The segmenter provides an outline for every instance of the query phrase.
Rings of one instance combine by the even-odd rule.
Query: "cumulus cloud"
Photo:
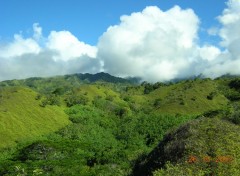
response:
[[[237,41],[239,41],[240,37],[239,31],[240,27],[240,4],[239,0],[229,0],[228,4],[227,2],[228,8],[224,9],[223,14],[220,16],[218,18],[220,22],[223,26],[220,31],[220,37],[224,40],[221,42],[222,46],[228,47],[233,43]]]
[[[37,54],[25,54],[11,59],[5,58],[0,58],[0,80],[14,79],[29,78],[27,77],[51,76],[68,74],[79,73],[79,72],[84,73],[88,72],[93,73],[99,72],[100,64],[98,60],[90,58],[87,56],[83,56],[67,61],[60,60],[56,61],[53,58],[58,55],[54,52],[49,50],[45,50]]]
[[[98,44],[98,58],[102,59],[104,63],[104,69],[108,72],[115,75],[132,76],[138,76],[150,81],[163,81],[172,79],[178,77],[188,76],[186,71],[194,60],[192,50],[194,49],[197,37],[197,33],[199,24],[199,19],[191,9],[182,10],[179,6],[176,6],[165,12],[156,7],[146,7],[142,12],[134,13],[129,16],[122,16],[121,21],[119,25],[112,26],[102,35]]]
[[[198,30],[200,27],[200,21],[196,14],[190,9],[182,9],[176,6],[166,11],[163,11],[157,7],[147,7],[142,12],[134,13],[128,16],[122,16],[120,24],[109,27],[107,31],[102,35],[98,44],[98,53],[97,57],[103,61],[105,70],[111,74],[123,76],[137,76],[141,77],[145,80],[152,81],[164,81],[176,78],[183,78],[200,75],[213,78],[226,74],[240,74],[239,64],[240,62],[240,4],[239,0],[229,0],[226,8],[218,19],[222,27],[219,28],[213,27],[207,31],[209,35],[218,35],[221,39],[221,49],[217,46],[206,44],[202,46],[199,45]]]
[[[74,58],[83,56],[85,55],[94,58],[96,57],[97,48],[93,46],[88,45],[83,42],[80,41],[73,35],[68,31],[59,31],[61,32],[52,31],[48,37],[48,41],[46,44],[46,46],[48,49],[56,51],[58,54],[58,56],[56,56],[55,55],[54,60],[62,60],[66,61],[70,59],[74,59]]]
[[[1,47],[0,48],[0,57],[7,58],[15,57],[18,56],[29,53],[39,53],[41,49],[38,44],[34,39],[30,38],[24,39],[21,35],[17,34],[14,35],[14,40],[13,42]]]
[[[218,58],[222,52],[221,51],[220,49],[214,46],[210,45],[204,45],[203,47],[199,48],[199,55],[202,60],[212,61]]]
[[[226,74],[240,74],[239,63],[240,65],[240,4],[239,0],[229,0],[226,8],[218,18],[221,27],[212,27],[207,31],[209,35],[218,35],[221,39],[220,43],[221,47],[210,45],[206,41],[202,42],[198,36],[198,32],[201,24],[199,19],[192,9],[183,9],[179,6],[175,6],[167,11],[162,11],[160,8],[153,6],[146,7],[143,11],[121,16],[119,25],[110,26],[105,33],[100,36],[97,46],[92,46],[81,41],[69,31],[51,31],[47,37],[42,36],[42,29],[37,23],[33,25],[33,36],[29,38],[25,38],[21,34],[16,34],[13,41],[9,43],[0,45],[0,80],[18,78],[24,78],[34,76],[48,76],[84,72],[95,73],[100,71],[104,71],[117,76],[136,76],[151,82],[160,81],[166,81],[177,78],[183,78],[200,75],[213,78]],[[203,46],[198,43],[205,43]]]
[[[239,34],[240,28],[240,4],[239,0],[229,0],[227,3],[227,8],[223,11],[222,15],[217,18],[222,26],[219,31],[219,36],[220,36],[222,40],[220,44],[221,44],[221,46],[225,48],[225,51],[220,54],[217,58],[217,59],[218,60],[213,63],[209,63],[209,66],[203,72],[204,75],[211,77],[215,77],[227,74],[239,75],[240,73],[240,68],[239,70],[240,62],[240,32]]]
[[[35,76],[49,76],[67,74],[82,72],[87,72],[94,73],[99,72],[101,66],[99,61],[95,58],[97,50],[96,46],[91,46],[84,43],[80,41],[73,35],[68,31],[51,31],[48,37],[44,38],[42,35],[42,29],[37,23],[33,25],[33,29],[34,33],[32,37],[28,38],[24,38],[22,35],[16,34],[14,36],[14,40],[8,44],[0,46],[0,80],[25,78]],[[44,43],[40,42],[44,41]]]

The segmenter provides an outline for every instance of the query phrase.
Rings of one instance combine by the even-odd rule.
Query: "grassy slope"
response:
[[[24,80],[17,81],[15,80],[7,82],[2,82],[2,84],[17,85],[26,85],[40,92],[51,92],[58,88],[62,88],[66,90],[71,90],[73,87],[81,90],[77,93],[83,94],[88,98],[90,103],[95,97],[99,96],[105,98],[108,96],[112,96],[115,103],[126,104],[122,98],[128,96],[131,103],[140,108],[147,108],[150,110],[156,111],[157,113],[174,114],[200,114],[210,110],[222,109],[223,107],[227,105],[228,101],[218,90],[218,85],[224,83],[217,80],[204,79],[206,80],[196,80],[182,81],[178,83],[166,86],[162,86],[156,90],[152,91],[148,94],[144,94],[144,86],[134,86],[125,93],[122,92],[120,98],[120,92],[116,91],[113,86],[118,87],[121,85],[124,87],[127,84],[108,84],[99,82],[88,84],[83,84],[87,81],[80,80],[76,75],[70,75],[68,76],[62,76],[40,79],[42,78],[32,78]],[[216,92],[212,100],[207,99],[207,97],[211,92]],[[153,106],[156,99],[161,99],[160,105],[156,107]]]
[[[137,90],[133,90],[129,91],[129,94],[135,102],[144,106],[148,106],[153,107],[155,99],[160,99],[160,105],[156,107],[152,110],[158,113],[171,114],[200,114],[211,110],[215,110],[224,108],[228,102],[227,98],[220,93],[217,88],[218,85],[216,81],[208,80],[198,80],[194,81],[182,82],[175,84],[167,86],[163,86],[145,95],[143,93],[143,87]],[[207,96],[212,93],[213,91],[215,94],[212,100],[208,100]]]
[[[74,93],[79,94],[81,94],[87,97],[89,101],[90,106],[91,104],[91,103],[96,97],[100,97],[104,99],[109,99],[107,98],[112,97],[113,100],[111,100],[115,103],[127,106],[127,103],[120,97],[120,93],[113,90],[113,87],[112,89],[111,84],[103,84],[100,83],[96,84],[91,84],[81,85],[77,91]]]
[[[6,147],[14,144],[14,142],[20,141],[23,139],[27,139],[46,134],[50,132],[55,131],[69,123],[67,115],[64,112],[60,107],[52,106],[47,106],[43,108],[39,106],[39,101],[35,100],[36,92],[33,91],[27,88],[21,88],[7,87],[9,88],[4,88],[0,90],[0,139],[1,143],[0,144],[0,148]]]
[[[145,109],[148,111],[164,114],[183,114],[192,115],[201,114],[210,110],[215,110],[224,108],[227,105],[228,101],[217,89],[219,82],[211,80],[206,80],[184,81],[174,84],[166,86],[162,86],[148,94],[144,94],[144,86],[134,86],[125,92],[123,88],[120,92],[116,91],[116,85],[102,83],[84,84],[75,80],[75,77],[69,77],[66,81],[61,77],[54,77],[56,78],[42,79],[37,79],[32,82],[28,82],[29,86],[34,83],[34,90],[50,90],[47,92],[51,92],[61,85],[61,88],[66,87],[69,91],[72,86],[76,88],[75,94],[81,94],[88,98],[88,105],[92,105],[92,101],[97,97],[104,99],[113,98],[112,102],[121,106],[122,107],[134,107],[140,110]],[[35,100],[36,94],[34,91],[24,88],[20,88],[16,91],[12,90],[16,88],[9,87],[4,89],[2,93],[3,97],[0,97],[0,135],[1,141],[0,148],[8,145],[23,138],[27,138],[48,133],[64,126],[67,122],[67,116],[65,115],[60,107],[52,106],[47,106],[43,108],[39,106],[39,101]],[[212,100],[207,99],[207,97],[211,92],[216,92]],[[159,106],[154,106],[155,99],[161,99]],[[61,99],[64,99],[65,95],[61,95]],[[129,100],[124,100],[127,96]]]
[[[121,107],[126,107],[137,113],[143,111],[146,115],[147,112],[163,114],[173,114],[196,115],[209,111],[214,110],[224,109],[230,101],[220,92],[218,86],[223,84],[222,82],[208,79],[204,80],[184,81],[174,84],[160,86],[157,90],[153,90],[148,94],[144,94],[144,86],[137,86],[133,85],[128,91],[124,91],[126,85],[122,85],[121,89],[115,84],[101,82],[97,82],[89,84],[85,84],[84,82],[73,81],[75,77],[69,82],[60,78],[49,78],[49,81],[45,82],[37,82],[35,86],[30,86],[34,89],[7,87],[0,91],[0,147],[8,146],[19,140],[30,138],[54,131],[69,123],[66,116],[61,108],[56,106],[47,106],[43,108],[39,106],[40,101],[35,100],[36,94],[33,90],[36,90],[40,92],[52,92],[57,88],[64,88],[65,92],[58,95],[62,101],[67,97],[69,92],[73,91],[73,95],[82,95],[88,98],[88,106],[95,106],[94,101],[96,99],[105,100],[103,101],[98,101],[103,105],[105,109],[110,109],[109,113],[115,113],[114,108]],[[196,131],[195,138],[187,143],[191,144],[202,136],[204,139],[198,142],[204,146],[198,147],[201,151],[205,145],[204,150],[207,150],[209,146],[204,140],[210,136],[204,136],[206,129],[210,128],[215,122],[213,119],[208,122],[203,122],[204,128]],[[216,127],[221,130],[229,125],[219,121],[220,125]],[[225,133],[225,132],[216,137],[221,141]],[[154,103],[156,99],[160,99],[160,103],[155,107]],[[191,151],[197,149],[198,143],[195,148],[190,146]],[[215,153],[220,156],[225,154],[219,153]],[[212,98],[206,98],[213,94]],[[215,136],[210,140],[214,141]],[[224,145],[220,142],[220,147]],[[183,158],[183,162],[188,159]],[[228,128],[231,131],[232,126]],[[238,159],[239,153],[236,153]],[[113,111],[110,107],[114,107]],[[230,140],[229,146],[231,146],[231,142]],[[176,145],[168,144],[172,146]]]
[[[217,85],[214,81],[208,80],[206,81],[199,81],[187,83],[180,83],[176,85],[176,87],[173,86],[173,90],[170,89],[168,93],[168,98],[166,98],[166,102],[161,109],[158,110],[161,112],[168,112],[181,113],[186,114],[184,113],[196,114],[216,109],[220,109],[227,105],[227,99],[222,95],[218,93],[216,93],[216,96],[211,100],[207,99],[207,97],[210,93],[215,92],[217,92]]]

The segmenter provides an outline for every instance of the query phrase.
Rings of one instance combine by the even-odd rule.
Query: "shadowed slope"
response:
[[[188,175],[196,174],[209,175],[233,175],[239,173],[238,168],[240,168],[240,139],[239,126],[232,124],[232,123],[215,118],[211,119],[205,118],[200,118],[202,119],[195,120],[184,125],[175,131],[168,134],[150,154],[146,157],[141,159],[136,165],[133,172],[133,175],[142,176],[152,175],[155,170],[162,169],[154,173],[158,176],[163,175],[179,175],[183,174]]]

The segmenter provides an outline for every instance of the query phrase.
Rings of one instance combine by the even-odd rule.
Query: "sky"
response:
[[[240,74],[240,53],[239,49],[240,43],[240,0],[211,0],[207,1],[199,0],[104,0],[90,0],[86,1],[74,0],[34,0],[0,0],[0,81],[10,79],[19,79],[38,76],[42,77],[76,73],[95,73],[103,71],[116,76],[136,76],[150,82],[167,81],[177,78],[184,78],[201,75],[205,77],[215,78],[225,74]]]

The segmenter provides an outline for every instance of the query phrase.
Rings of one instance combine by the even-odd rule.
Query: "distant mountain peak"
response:
[[[79,79],[81,80],[85,80],[91,82],[91,83],[94,82],[100,81],[114,83],[133,83],[133,80],[129,79],[122,78],[110,75],[109,73],[103,72],[98,72],[100,73],[92,74],[88,73],[82,74],[83,73],[76,74]]]

